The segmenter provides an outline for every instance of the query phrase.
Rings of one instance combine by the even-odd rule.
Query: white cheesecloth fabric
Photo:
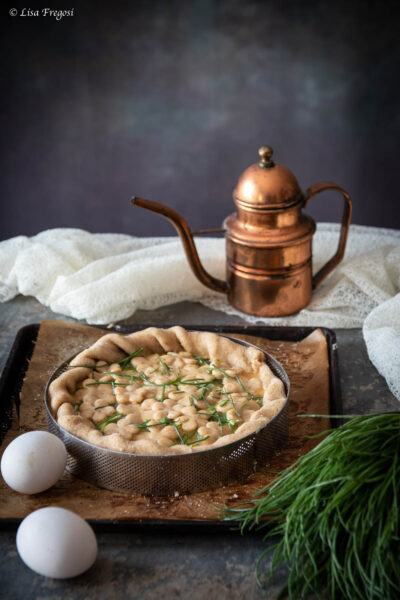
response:
[[[400,400],[400,231],[352,225],[350,232],[344,260],[313,294],[311,302],[307,308],[292,316],[279,318],[262,318],[246,315],[230,306],[224,295],[208,290],[195,278],[187,264],[181,243],[177,237],[139,238],[117,234],[93,234],[77,229],[55,229],[45,231],[31,238],[20,236],[0,242],[0,301],[4,302],[19,294],[33,296],[56,312],[94,324],[105,324],[127,318],[138,309],[150,309],[185,300],[198,301],[211,308],[239,316],[252,324],[322,326],[336,328],[362,327],[370,359],[385,378],[393,394]],[[196,242],[204,267],[219,279],[225,277],[225,252],[223,239],[197,237]],[[314,273],[331,257],[337,245],[340,225],[319,223],[313,240]]]

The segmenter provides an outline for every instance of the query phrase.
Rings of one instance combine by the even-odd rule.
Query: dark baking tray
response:
[[[39,331],[40,324],[36,323],[22,327],[17,333],[0,380],[0,444],[11,424],[14,406],[18,417],[20,404],[19,395]],[[253,335],[273,340],[291,341],[295,342],[301,340],[314,331],[317,327],[275,327],[253,326],[213,326],[185,325],[185,329],[212,331],[217,333]],[[176,530],[185,530],[189,527],[201,530],[218,528],[232,529],[232,523],[199,521],[137,521],[133,523],[129,523],[112,520],[112,521],[95,520],[90,522],[96,530],[104,531],[109,530],[115,531],[116,526],[122,530],[155,527],[167,527]],[[342,415],[343,411],[340,387],[338,359],[336,336],[332,329],[320,328],[327,341],[329,361],[330,415]],[[147,324],[130,326],[115,326],[114,331],[126,334],[151,326]],[[20,523],[20,519],[0,519],[0,527],[4,529],[15,528]],[[342,419],[333,419],[331,427],[336,427],[342,423]],[[99,328],[109,333],[112,329]]]

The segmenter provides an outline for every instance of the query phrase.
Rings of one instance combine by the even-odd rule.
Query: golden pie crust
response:
[[[210,332],[187,331],[180,326],[164,330],[152,327],[126,336],[115,333],[106,334],[90,347],[74,357],[64,373],[52,382],[49,388],[50,408],[59,425],[72,434],[92,444],[113,450],[144,455],[164,455],[196,452],[224,445],[239,439],[261,428],[279,412],[286,400],[284,385],[272,372],[266,363],[263,352]]]

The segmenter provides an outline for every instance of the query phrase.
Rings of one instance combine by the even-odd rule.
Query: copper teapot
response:
[[[259,150],[260,161],[246,169],[240,178],[232,196],[238,211],[226,217],[221,230],[207,230],[191,232],[187,223],[175,210],[155,202],[136,197],[132,199],[133,204],[161,214],[170,220],[177,230],[183,244],[187,259],[194,274],[204,285],[219,292],[228,294],[228,299],[233,306],[246,313],[263,317],[275,317],[292,314],[305,307],[310,301],[312,292],[339,263],[344,255],[352,211],[351,199],[348,193],[335,183],[325,182],[314,184],[303,194],[293,173],[283,165],[275,164],[272,158],[273,149],[263,145]],[[302,210],[314,196],[325,190],[338,190],[344,197],[344,208],[338,246],[334,256],[312,277],[312,237],[316,229],[315,221]],[[193,239],[195,233],[210,233],[224,230],[226,239],[226,281],[217,279],[205,271],[200,261]]]

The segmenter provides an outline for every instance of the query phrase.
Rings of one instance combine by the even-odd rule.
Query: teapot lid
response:
[[[240,177],[233,195],[234,200],[245,206],[262,209],[266,209],[283,208],[288,207],[298,202],[302,199],[302,193],[296,178],[288,168],[282,165],[275,163],[271,158],[274,150],[269,146],[262,146],[258,151],[260,158],[259,162],[252,165],[245,170]]]

